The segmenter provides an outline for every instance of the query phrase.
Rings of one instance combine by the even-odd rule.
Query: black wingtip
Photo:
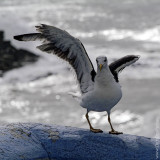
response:
[[[13,37],[14,39],[19,41],[23,41],[23,40],[21,35],[18,35]]]
[[[136,55],[138,59],[142,56],[139,55]]]

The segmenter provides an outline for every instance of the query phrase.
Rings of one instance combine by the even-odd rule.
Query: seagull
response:
[[[115,131],[112,125],[110,115],[111,109],[119,102],[122,97],[122,93],[121,88],[119,81],[118,74],[127,66],[131,65],[139,59],[139,56],[135,55],[128,55],[117,60],[108,65],[108,61],[106,56],[100,56],[96,58],[97,68],[97,74],[90,59],[81,41],[71,35],[67,32],[56,27],[43,24],[39,25],[40,26],[35,26],[38,33],[32,33],[14,36],[14,39],[21,41],[35,41],[37,40],[42,41],[42,45],[36,47],[44,52],[51,53],[61,58],[69,63],[73,68],[76,74],[80,89],[81,93],[80,102],[80,106],[87,109],[86,115],[85,115],[89,125],[91,132],[97,133],[104,132],[100,129],[95,129],[91,124],[89,118],[89,111],[101,112],[106,111],[108,115],[108,121],[110,125],[111,129],[110,134],[122,134],[122,132]]]

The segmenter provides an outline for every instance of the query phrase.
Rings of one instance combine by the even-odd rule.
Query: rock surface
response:
[[[92,133],[88,130],[84,129],[52,125],[23,123],[17,123],[15,124],[4,124],[0,126],[0,159],[3,160],[154,160],[159,159],[160,153],[160,140],[130,135],[111,135],[107,133],[97,133],[99,134]]]
[[[4,35],[3,31],[0,31],[0,76],[3,76],[3,73],[10,70],[14,68],[17,68],[29,63],[34,62],[38,60],[39,56],[36,55],[28,51],[21,49],[19,50],[12,46],[10,42],[11,41],[4,41]]]

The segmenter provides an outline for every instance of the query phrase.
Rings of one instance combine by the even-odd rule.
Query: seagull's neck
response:
[[[111,83],[115,82],[115,81],[111,72],[108,66],[104,67],[106,68],[102,68],[101,72],[99,68],[97,70],[97,74],[95,80],[95,82],[96,84],[101,86],[102,84],[102,86],[106,85],[110,85]]]

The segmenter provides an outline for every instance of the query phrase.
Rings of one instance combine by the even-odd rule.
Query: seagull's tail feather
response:
[[[80,102],[81,100],[81,94],[79,92],[75,93],[72,92],[68,92],[68,94],[72,96],[76,101]]]
[[[19,41],[33,41],[40,40],[44,40],[44,38],[42,34],[40,33],[29,33],[31,34],[26,34],[14,36],[14,40],[15,39]]]

